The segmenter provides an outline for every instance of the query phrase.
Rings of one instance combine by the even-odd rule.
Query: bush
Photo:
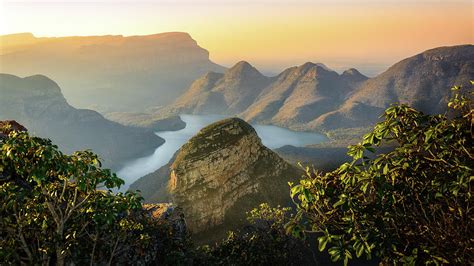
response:
[[[287,229],[294,234],[303,237],[308,233],[314,233],[318,235],[319,250],[327,250],[333,261],[344,261],[345,265],[353,257],[380,258],[386,264],[457,264],[468,265],[474,262],[473,247],[474,235],[472,209],[474,203],[471,197],[473,192],[472,186],[474,165],[473,134],[474,115],[471,92],[468,96],[457,95],[449,103],[450,113],[442,115],[425,115],[410,107],[403,105],[392,106],[385,111],[384,120],[376,125],[371,133],[365,135],[362,142],[349,148],[348,155],[352,156],[352,162],[341,165],[337,170],[324,174],[307,168],[307,177],[291,187],[291,195],[297,206],[297,213],[291,222],[287,224]],[[385,142],[395,144],[394,151],[374,157],[366,155]]]
[[[304,259],[301,251],[305,248],[302,242],[286,233],[283,225],[288,222],[290,217],[289,212],[291,208],[272,208],[267,204],[261,204],[258,208],[251,211],[248,215],[249,225],[243,229],[236,232],[229,232],[227,238],[223,241],[211,247],[207,246],[199,247],[197,254],[197,259],[193,262],[197,265],[301,265]]]
[[[160,248],[171,243],[170,228],[166,223],[157,221],[142,209],[141,198],[131,192],[113,194],[112,189],[117,188],[125,182],[108,170],[100,168],[100,163],[96,155],[88,151],[77,152],[71,155],[64,155],[49,140],[30,136],[25,132],[12,131],[6,138],[0,141],[0,264],[82,264],[86,263],[97,264],[151,264],[167,255]]]

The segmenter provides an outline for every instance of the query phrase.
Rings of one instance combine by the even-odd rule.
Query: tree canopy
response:
[[[353,160],[328,173],[322,173],[308,167],[306,173],[307,177],[291,187],[291,195],[297,207],[297,215],[287,226],[288,231],[303,237],[309,233],[318,235],[319,251],[327,250],[333,261],[343,261],[346,265],[349,260],[358,257],[372,258],[377,257],[388,264],[459,264],[466,265],[474,262],[473,245],[474,239],[472,185],[474,178],[474,162],[473,135],[474,113],[472,101],[473,93],[465,94],[458,94],[460,88],[454,87],[455,97],[448,102],[449,110],[446,114],[434,115],[424,114],[406,105],[395,105],[385,110],[382,121],[377,124],[372,131],[365,135],[361,143],[349,147],[348,155],[352,156]],[[374,156],[375,148],[383,143],[393,145],[393,151]]]
[[[9,135],[0,142],[0,263],[58,265],[88,263],[110,264],[133,260],[153,260],[157,253],[151,244],[155,235],[150,233],[153,228],[147,215],[143,211],[140,197],[131,192],[114,194],[111,190],[125,183],[109,170],[100,168],[100,162],[95,154],[89,151],[77,152],[71,155],[65,155],[49,140],[31,136],[26,132],[10,130]]]

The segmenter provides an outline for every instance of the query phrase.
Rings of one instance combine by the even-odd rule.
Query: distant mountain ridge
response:
[[[363,83],[358,89],[339,109],[323,115],[313,122],[309,127],[332,129],[344,127],[350,127],[370,125],[375,121],[385,108],[394,103],[404,103],[426,113],[440,113],[445,111],[447,101],[451,94],[450,88],[454,86],[468,86],[469,82],[474,79],[474,45],[460,45],[462,46],[443,47],[432,49],[400,61],[381,74]]]
[[[170,104],[198,77],[210,71],[223,72],[225,68],[214,63],[209,60],[209,52],[196,44],[189,34],[180,32],[170,32],[158,34],[139,36],[130,36],[112,35],[102,36],[36,37],[30,33],[7,35],[0,36],[0,73],[9,73],[21,76],[28,76],[40,73],[52,78],[60,84],[66,97],[75,107],[94,107],[101,110],[116,111],[142,111],[151,106]]]
[[[231,68],[227,70],[224,74],[211,72],[196,80],[191,86],[166,112],[183,113],[220,114],[233,114],[243,112],[255,99],[259,95],[263,88],[270,84],[272,79],[263,75],[255,68],[245,61],[241,61]]]
[[[328,130],[340,128],[364,127],[375,123],[385,108],[394,103],[406,103],[429,113],[438,113],[444,110],[445,103],[450,94],[450,88],[455,85],[467,85],[470,79],[474,79],[474,45],[461,45],[460,46],[442,47],[429,50],[397,63],[381,74],[373,78],[366,77],[353,67],[340,74],[322,65],[309,62],[300,66],[288,68],[275,77],[266,77],[247,62],[240,62],[224,73],[208,73],[195,81],[188,90],[172,105],[159,110],[158,113],[167,114],[191,113],[196,114],[224,114],[238,116],[249,122],[265,124],[272,124],[298,130]],[[236,71],[244,68],[246,72]]]
[[[241,61],[223,73],[210,72],[195,81],[185,93],[173,104],[158,111],[163,116],[182,113],[203,114],[216,114],[237,115],[250,122],[281,125],[287,127],[308,122],[318,116],[336,108],[352,93],[356,86],[368,78],[363,75],[355,69],[349,69],[340,75],[322,64],[309,62],[297,67],[290,67],[277,76],[273,77],[266,77],[247,62]]]
[[[151,131],[137,128],[123,126],[117,123],[107,120],[96,111],[74,108],[67,103],[58,85],[53,81],[45,76],[39,75],[22,78],[7,74],[0,74],[0,120],[15,120],[26,127],[31,134],[51,139],[63,152],[70,153],[77,150],[91,149],[103,159],[106,167],[120,168],[121,163],[152,152],[157,147],[165,141]]]

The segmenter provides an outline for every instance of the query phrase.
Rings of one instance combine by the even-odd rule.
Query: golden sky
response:
[[[119,1],[109,0],[94,1],[84,0],[63,1],[53,0],[0,0],[0,34],[31,32],[37,36],[101,35],[109,34],[140,35],[172,31],[189,32],[199,45],[210,51],[211,60],[229,66],[240,60],[245,60],[268,72],[277,72],[289,66],[301,64],[307,61],[320,62],[338,70],[350,67],[357,67],[368,73],[376,72],[399,60],[430,48],[447,45],[474,43],[474,1],[468,0],[329,0],[132,0]]]

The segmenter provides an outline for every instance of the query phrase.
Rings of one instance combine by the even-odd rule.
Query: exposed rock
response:
[[[182,208],[187,220],[189,228],[195,234],[220,225],[227,229],[240,224],[245,220],[246,212],[263,202],[285,205],[290,202],[289,191],[287,182],[299,177],[300,173],[298,169],[290,165],[269,149],[262,145],[261,141],[252,127],[241,119],[233,118],[217,122],[203,129],[180,149],[174,162],[171,167],[171,178],[168,185],[174,203]]]
[[[173,206],[173,204],[169,203],[162,203],[160,204],[144,204],[143,208],[150,216],[158,221],[168,223],[171,227],[173,231],[171,235],[176,239],[183,240],[186,238],[188,232],[185,217],[183,212],[181,208]]]

